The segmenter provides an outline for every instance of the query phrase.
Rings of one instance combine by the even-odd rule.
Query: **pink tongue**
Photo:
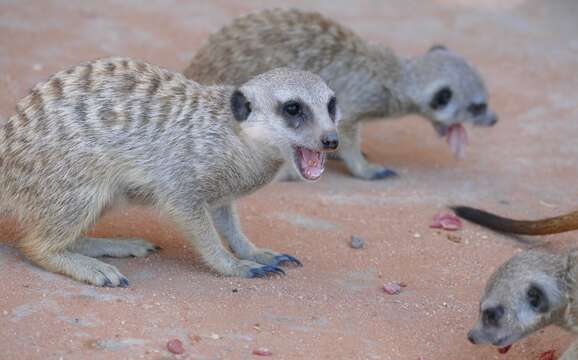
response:
[[[301,156],[302,154],[301,161],[302,169],[304,169],[305,175],[309,178],[316,178],[320,177],[324,170],[320,152],[315,152],[305,148],[301,148]]]
[[[466,131],[462,124],[454,124],[449,127],[447,133],[447,141],[453,154],[456,159],[460,160],[465,158],[465,148],[468,142],[467,137]]]

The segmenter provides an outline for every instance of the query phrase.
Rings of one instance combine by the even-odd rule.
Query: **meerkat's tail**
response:
[[[574,230],[578,230],[578,211],[573,212],[559,216],[532,221],[530,220],[516,220],[499,216],[482,210],[464,206],[457,206],[452,208],[458,216],[474,223],[496,231],[507,233],[525,235],[543,235],[561,233]]]

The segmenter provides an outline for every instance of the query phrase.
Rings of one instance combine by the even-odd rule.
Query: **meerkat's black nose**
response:
[[[471,331],[469,332],[468,333],[467,337],[470,343],[475,344],[476,344],[475,338],[474,337],[471,332]]]
[[[338,136],[336,132],[332,132],[330,133],[324,134],[321,139],[322,144],[324,149],[329,150],[336,150],[339,144]]]

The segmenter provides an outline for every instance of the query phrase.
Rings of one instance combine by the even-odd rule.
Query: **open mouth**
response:
[[[466,146],[468,142],[467,134],[465,129],[463,125],[459,123],[450,125],[440,124],[435,123],[434,126],[439,135],[446,137],[446,140],[453,154],[456,159],[461,160],[465,158],[465,154]]]
[[[308,180],[313,181],[319,179],[324,171],[324,167],[326,158],[326,154],[322,152],[316,151],[304,147],[294,146],[294,159],[296,166],[300,173],[302,177]]]
[[[512,346],[512,345],[513,344],[503,345],[509,343],[509,339],[506,337],[507,338],[502,338],[495,342],[494,343],[495,346],[498,347],[498,351],[500,354],[504,354],[508,352]]]

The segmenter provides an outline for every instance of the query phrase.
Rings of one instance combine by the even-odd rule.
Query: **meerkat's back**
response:
[[[285,66],[309,71],[323,75],[322,70],[329,65],[338,61],[347,62],[354,58],[357,52],[363,58],[367,57],[368,47],[359,36],[340,24],[317,13],[292,10],[270,9],[237,18],[231,24],[212,34],[184,72],[186,77],[204,84],[218,83],[239,84],[253,76],[279,66]],[[326,81],[332,80],[324,77]]]

